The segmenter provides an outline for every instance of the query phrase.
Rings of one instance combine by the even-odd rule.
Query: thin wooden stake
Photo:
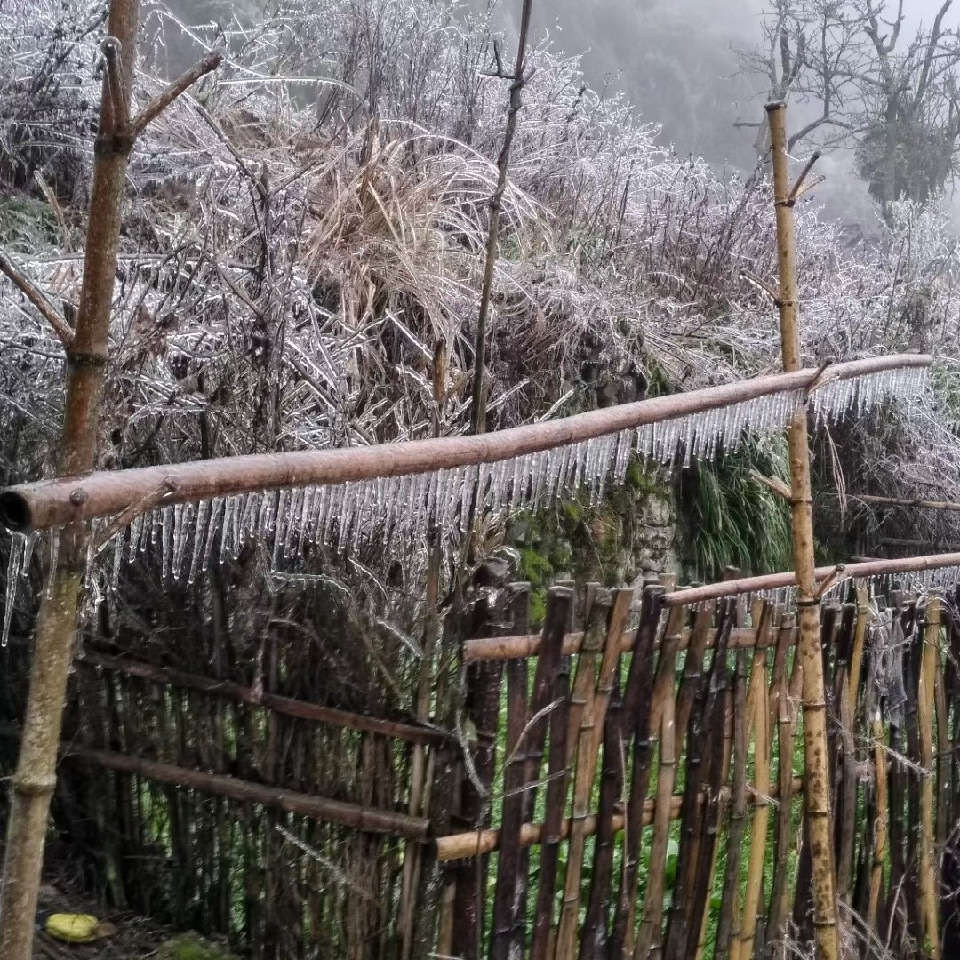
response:
[[[755,771],[754,780],[755,806],[739,940],[730,960],[752,960],[758,924],[762,907],[761,903],[771,787],[771,755],[770,700],[766,693],[766,662],[764,658],[754,661],[752,681],[756,677],[757,686],[761,693],[756,699],[754,717],[755,743]]]
[[[476,729],[477,743],[474,759],[475,774],[486,795],[482,795],[471,777],[464,776],[461,794],[461,814],[466,823],[474,825],[477,830],[489,826],[490,812],[489,795],[492,789],[495,766],[503,666],[501,662],[487,662],[467,666],[467,694],[465,708]],[[476,862],[462,864],[457,867],[452,938],[452,951],[465,960],[478,960],[483,933],[488,857],[484,855],[477,858]],[[491,622],[499,617],[498,611],[492,609],[491,596],[482,596],[476,603],[473,612],[473,629],[480,632],[487,632]]]
[[[820,622],[813,545],[812,501],[806,411],[802,410],[793,415],[787,434],[793,498],[791,503],[794,561],[797,577],[799,621],[799,652],[803,667],[805,813],[810,839],[814,926],[819,960],[837,960],[839,953],[837,929],[834,868],[832,856],[830,795],[823,667],[820,639]],[[785,103],[774,103],[767,106],[772,142],[775,202],[780,273],[780,321],[783,364],[785,371],[800,370],[800,343],[797,306],[798,294],[794,220],[790,192]]]
[[[675,700],[671,694],[664,698],[659,717],[660,754],[650,859],[651,869],[647,882],[642,921],[634,953],[635,960],[647,960],[653,951],[659,952],[662,947],[663,899],[670,825],[672,816],[677,756],[677,733],[675,723]]]
[[[555,956],[556,960],[574,960],[579,921],[580,890],[589,803],[596,770],[597,759],[603,734],[603,726],[614,683],[614,674],[620,655],[618,641],[629,613],[633,595],[633,590],[621,589],[614,592],[595,691],[591,691],[581,716],[574,783],[571,836],[568,851],[563,904],[557,935]]]
[[[523,823],[525,783],[527,760],[524,741],[529,717],[528,698],[528,669],[526,660],[512,660],[507,664],[507,731],[498,869],[494,895],[493,914],[489,955],[491,960],[506,960],[514,933],[517,908],[516,898],[520,856],[520,831]],[[528,623],[529,584],[512,584],[513,594],[511,608],[513,623],[522,628]]]
[[[934,711],[934,692],[937,663],[939,659],[940,609],[939,597],[931,597],[926,605],[917,706],[920,762],[923,771],[921,787],[920,856],[919,876],[920,896],[922,907],[922,953],[933,960],[940,960],[939,907],[939,887],[935,857],[933,735]]]
[[[566,762],[568,721],[570,701],[570,657],[563,657],[552,690],[553,699],[559,705],[550,718],[550,739],[547,774],[548,780],[545,799],[545,818],[541,842],[539,875],[530,958],[534,960],[547,960],[553,917],[555,887],[558,869],[559,849],[564,821],[564,802],[567,790],[568,767]]]
[[[533,820],[544,749],[550,718],[544,711],[558,709],[559,703],[554,695],[557,673],[560,668],[565,630],[571,614],[573,590],[562,587],[553,587],[548,595],[542,646],[535,673],[530,711],[532,717],[527,734],[526,764],[524,778],[526,786],[524,794],[523,818],[526,823]],[[516,903],[514,947],[522,955],[525,930],[529,861],[529,848],[521,847]]]
[[[794,662],[789,682],[786,677],[786,649],[783,639],[785,631],[781,630],[781,638],[775,656],[774,676],[779,678],[774,716],[778,724],[778,782],[779,802],[770,911],[766,925],[765,938],[768,945],[783,940],[786,935],[787,910],[789,895],[789,857],[794,845],[794,835],[792,827],[793,799],[793,757],[798,708],[803,684],[803,666],[798,655]]]
[[[748,716],[747,703],[747,675],[746,652],[741,650],[737,654],[733,698],[733,775],[731,812],[727,846],[727,856],[720,913],[717,925],[715,955],[717,959],[731,955],[731,940],[739,937],[741,849],[748,807],[747,798],[748,747],[753,716]],[[751,690],[754,681],[751,675]],[[755,665],[754,676],[758,672]]]
[[[662,586],[650,586],[644,591],[641,615],[628,676],[624,708],[624,714],[630,724],[624,744],[624,763],[627,749],[632,741],[633,767],[627,806],[627,834],[624,842],[620,883],[610,943],[610,955],[615,958],[630,952],[635,911],[639,855],[642,836],[642,813],[648,792],[652,754],[650,741],[655,679],[653,663],[655,641],[662,609],[661,600],[664,590]],[[669,693],[673,696],[673,678],[671,674]],[[660,664],[664,663],[665,650],[661,650]],[[680,619],[673,616],[671,624],[678,624]],[[676,641],[665,639],[665,644],[675,645]],[[671,636],[672,627],[668,624],[667,637]]]

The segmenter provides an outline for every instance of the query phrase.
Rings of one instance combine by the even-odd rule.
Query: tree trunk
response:
[[[64,528],[58,556],[40,606],[27,706],[17,772],[14,776],[5,855],[2,897],[0,901],[0,955],[7,960],[30,960],[48,814],[54,787],[63,708],[76,628],[77,608],[87,549],[87,528],[81,521]],[[106,372],[109,326],[118,254],[123,190],[132,137],[128,126],[140,0],[111,0],[105,49],[107,64],[102,87],[100,125],[96,141],[82,289],[74,336],[67,349],[67,393],[58,472],[62,475],[79,475],[94,469],[102,392]]]

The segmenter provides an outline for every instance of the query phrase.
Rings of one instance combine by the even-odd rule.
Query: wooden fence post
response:
[[[934,960],[940,960],[939,907],[939,886],[935,854],[934,811],[934,776],[933,751],[935,678],[940,648],[939,643],[941,614],[939,597],[931,597],[927,603],[925,611],[917,702],[919,747],[921,771],[919,877],[922,929],[921,948],[923,955]]]
[[[787,434],[792,487],[792,525],[799,622],[798,650],[803,666],[803,685],[805,812],[811,855],[813,906],[817,954],[820,960],[837,960],[839,951],[836,915],[835,883],[831,836],[831,812],[823,662],[820,640],[820,603],[814,571],[812,503],[806,410],[802,408],[793,415]],[[793,208],[800,184],[790,187],[784,102],[767,105],[772,140],[775,204],[780,275],[779,308],[784,371],[800,370],[800,343],[797,306],[798,294]]]

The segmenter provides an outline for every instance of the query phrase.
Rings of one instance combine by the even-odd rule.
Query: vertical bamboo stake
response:
[[[461,797],[461,814],[465,821],[481,829],[489,824],[490,812],[489,798],[496,764],[496,749],[503,669],[502,660],[469,665],[467,672],[466,712],[475,725],[477,744],[474,759],[474,770],[477,778],[487,794],[482,796],[471,778],[464,776]],[[466,861],[457,868],[454,908],[453,943],[452,952],[466,960],[476,960],[480,955],[488,862],[488,855],[477,857],[475,862]],[[488,636],[491,624],[502,617],[487,595],[479,598],[474,606],[470,635]]]
[[[564,804],[567,788],[567,746],[568,716],[570,701],[570,657],[562,657],[553,688],[553,700],[559,704],[550,719],[550,741],[549,745],[544,820],[536,903],[534,910],[534,924],[530,956],[531,960],[546,960],[548,955],[549,937],[552,926],[555,888],[557,873],[560,836],[564,815]]]
[[[525,785],[522,820],[526,824],[534,819],[537,792],[549,719],[545,712],[556,699],[552,697],[558,670],[561,664],[563,640],[572,607],[573,590],[562,587],[552,587],[548,595],[542,645],[535,672],[530,710],[531,718],[526,735],[526,760],[524,778]],[[525,931],[530,847],[523,847],[520,852],[516,898],[517,907],[514,919],[514,947],[522,956]]]
[[[849,907],[853,891],[855,821],[858,790],[854,734],[855,720],[856,687],[851,672],[851,663],[862,619],[858,617],[855,604],[845,604],[840,629],[837,634],[833,705],[834,713],[839,715],[839,726],[834,728],[833,744],[835,795],[835,834],[837,898]]]
[[[613,696],[608,707],[603,740],[603,752],[593,862],[587,906],[581,931],[578,956],[580,960],[599,960],[606,955],[607,937],[607,923],[613,883],[614,827],[613,819],[616,802],[622,794],[623,780],[623,764],[621,760],[621,724],[623,705],[618,682],[615,675]]]
[[[717,810],[717,778],[723,766],[724,742],[725,659],[733,617],[733,606],[728,600],[723,607],[710,669],[703,681],[699,683],[688,732],[684,789],[681,816],[681,838],[677,862],[676,876],[664,949],[666,960],[681,960],[698,947],[709,878],[707,874],[712,864]],[[684,683],[690,675],[685,672]]]
[[[664,665],[668,647],[675,647],[680,638],[671,639],[679,630],[679,622],[683,615],[681,607],[672,611],[663,642],[655,678],[653,665],[654,647],[661,611],[662,585],[651,585],[644,590],[641,617],[633,649],[624,702],[625,729],[627,734],[624,744],[626,763],[626,747],[633,741],[633,768],[627,805],[620,883],[610,943],[610,957],[617,958],[630,952],[635,911],[638,867],[643,830],[642,819],[649,785],[652,756],[651,732],[657,728],[657,721],[653,719],[655,688]],[[673,678],[671,674],[668,692],[673,696]],[[671,652],[669,662],[672,668],[673,656]]]
[[[834,873],[831,842],[831,820],[823,666],[820,638],[819,600],[814,572],[812,504],[806,409],[796,411],[787,430],[792,489],[792,524],[794,559],[797,578],[797,603],[799,619],[798,650],[803,667],[803,684],[805,812],[810,839],[814,922],[819,960],[837,960],[838,950]],[[784,371],[800,369],[800,343],[797,306],[798,295],[793,207],[797,195],[790,188],[787,146],[786,105],[781,102],[767,105],[772,140],[774,184],[780,275],[779,311]]]
[[[707,749],[708,761],[704,770],[706,789],[700,856],[693,901],[694,929],[699,928],[697,939],[691,942],[696,947],[692,960],[701,960],[704,952],[709,923],[711,895],[718,853],[718,839],[726,804],[723,794],[723,785],[728,778],[732,752],[732,726],[728,726],[726,718],[733,713],[731,688],[728,675],[727,652],[731,627],[739,613],[740,605],[736,600],[728,605],[728,627],[719,638],[709,678],[712,709],[708,698],[708,718],[704,725],[714,749]]]
[[[774,663],[774,675],[780,677],[776,705],[776,713],[778,728],[778,795],[779,799],[772,892],[765,936],[767,944],[783,939],[786,932],[786,922],[789,893],[788,872],[790,852],[794,843],[791,825],[793,806],[793,756],[797,717],[797,704],[800,699],[803,681],[803,670],[799,655],[795,660],[789,682],[786,677],[786,630],[781,628],[780,641]]]
[[[605,716],[613,689],[615,669],[619,661],[620,641],[632,600],[633,590],[621,589],[615,592],[608,620],[607,631],[595,690],[589,693],[581,718],[574,784],[571,831],[564,887],[563,905],[557,934],[555,960],[572,960],[575,954],[579,923],[581,878],[590,798],[595,776],[598,751],[602,740]]]
[[[755,727],[755,807],[739,941],[734,942],[730,960],[752,960],[761,902],[771,786],[771,732],[769,727],[770,701],[766,693],[766,660],[762,658],[755,661],[753,668],[760,694],[756,699],[754,719]]]
[[[922,908],[922,936],[921,945],[924,956],[940,960],[940,944],[938,914],[939,887],[935,859],[933,760],[933,731],[934,689],[937,662],[939,658],[940,600],[933,596],[927,603],[926,609],[917,704],[918,714],[920,764],[922,768],[919,883]]]
[[[660,727],[660,754],[650,859],[651,869],[647,882],[642,922],[634,953],[635,960],[646,960],[647,956],[658,955],[662,945],[663,897],[673,793],[675,782],[677,752],[676,748],[677,738],[675,723],[675,701],[671,690],[664,699],[659,713]]]
[[[866,922],[868,930],[875,930],[879,921],[887,842],[888,798],[888,776],[883,722],[878,704],[873,707],[869,720],[873,752],[874,777],[872,866],[870,872]],[[867,708],[871,709],[874,693],[867,700]]]
[[[935,665],[935,700],[937,723],[937,767],[938,787],[936,845],[938,850],[945,850],[949,832],[953,824],[950,815],[951,798],[950,791],[950,740],[949,736],[947,698],[941,661],[938,655]]]
[[[750,732],[753,716],[748,716],[747,701],[747,680],[746,649],[737,650],[733,700],[734,754],[731,811],[727,844],[727,855],[720,914],[717,925],[715,955],[718,960],[731,954],[731,940],[739,937],[739,929],[735,929],[740,913],[739,907],[742,839],[747,815],[747,774]],[[758,668],[756,664],[750,680],[752,693]],[[762,653],[757,653],[757,660],[762,659]]]
[[[528,667],[526,659],[513,659],[507,662],[507,733],[498,868],[494,894],[493,915],[489,957],[493,960],[507,960],[515,925],[517,883],[520,858],[520,833],[523,820],[526,761],[524,738],[529,717],[528,694]],[[530,584],[513,584],[511,606],[513,628],[523,634],[527,633]]]

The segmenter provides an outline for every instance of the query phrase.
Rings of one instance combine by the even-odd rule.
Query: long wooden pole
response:
[[[960,553],[940,554],[889,560],[873,560],[861,563],[815,568],[814,574],[820,589],[826,584],[829,577],[831,583],[908,573],[917,573],[931,570],[960,567]],[[718,582],[700,587],[691,587],[669,593],[664,596],[664,603],[668,606],[690,606],[727,597],[794,587],[798,585],[798,576],[795,570],[749,578]]]
[[[897,498],[874,495],[860,494],[852,497],[851,499],[874,505],[904,507],[950,511],[960,511],[960,503],[951,501],[934,501],[930,500]]]
[[[931,356],[906,354],[847,362],[825,369],[796,370],[670,396],[659,397],[483,435],[439,438],[345,449],[249,455],[143,468],[99,472],[10,487],[0,492],[0,521],[13,530],[49,529],[79,520],[115,515],[142,505],[173,504],[236,494],[411,475],[428,471],[497,462],[772,395],[814,387],[829,380],[851,380],[874,373],[930,367]],[[69,473],[84,474],[90,468],[75,464]]]
[[[797,577],[799,634],[798,650],[803,669],[803,690],[805,810],[811,849],[813,909],[817,955],[821,960],[837,960],[838,952],[834,867],[832,855],[830,793],[823,664],[820,637],[820,603],[814,560],[811,483],[806,410],[798,410],[792,417],[787,434],[792,492],[792,527],[794,562]],[[800,370],[800,340],[798,324],[798,293],[793,205],[796,193],[790,187],[785,103],[779,102],[766,106],[771,133],[780,282],[779,301],[781,344],[784,370]]]
[[[284,789],[234,777],[197,770],[111,751],[72,745],[64,748],[62,755],[64,760],[102,768],[210,795],[228,798],[244,804],[257,804],[318,820],[350,827],[366,832],[425,841],[429,836],[431,823],[428,819],[390,810],[379,809]]]
[[[117,672],[165,686],[173,686],[196,690],[236,702],[260,707],[278,714],[401,740],[420,745],[440,746],[452,742],[452,735],[429,726],[364,715],[252,689],[239,684],[215,679],[121,657],[109,656],[87,649],[77,662],[94,668]]]
[[[496,827],[463,833],[449,834],[436,838],[435,843],[438,861],[444,862],[484,855],[499,849],[500,831]],[[537,846],[548,841],[545,822],[528,822],[521,825],[520,846]],[[644,803],[641,826],[649,826],[653,821],[655,805],[663,802],[657,798],[647,798]],[[669,803],[669,819],[673,821],[680,819],[683,798],[682,794],[673,794]],[[613,833],[620,833],[627,827],[626,816],[619,808],[611,818]],[[556,836],[560,840],[569,839],[575,819],[567,816],[561,822]],[[594,836],[598,827],[598,816],[591,814],[583,818],[584,836]],[[792,796],[799,794],[803,788],[803,780],[797,776],[792,783]],[[730,798],[730,787],[723,787],[720,793],[720,801],[725,804]],[[773,785],[767,797],[775,799],[780,795],[777,785]],[[757,799],[752,792],[747,801],[755,806]],[[631,829],[639,825],[634,824]]]

